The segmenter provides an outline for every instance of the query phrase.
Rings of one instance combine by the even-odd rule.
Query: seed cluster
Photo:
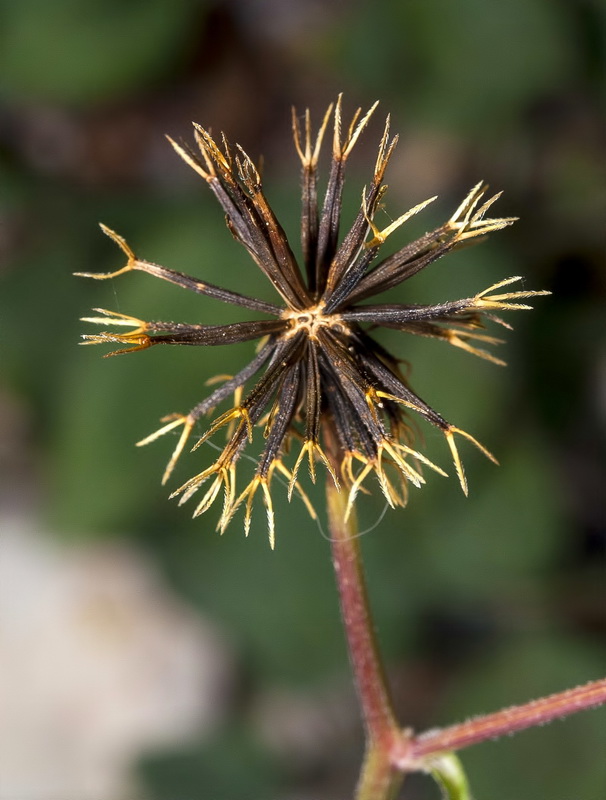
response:
[[[252,360],[188,413],[165,417],[163,427],[138,443],[144,445],[171,431],[182,431],[162,479],[166,483],[198,420],[233,394],[235,404],[212,422],[193,450],[227,425],[228,439],[217,460],[174,492],[183,504],[210,481],[193,515],[203,514],[222,492],[224,504],[217,528],[223,531],[240,505],[245,507],[245,529],[248,534],[254,497],[260,490],[267,510],[270,540],[274,545],[274,517],[271,493],[272,476],[278,471],[288,480],[288,498],[296,490],[314,517],[315,513],[299,481],[300,464],[306,459],[314,481],[317,461],[322,462],[337,485],[349,491],[348,514],[365,479],[373,472],[391,506],[406,504],[409,484],[423,485],[422,465],[444,475],[443,471],[411,446],[414,440],[407,416],[411,410],[442,431],[449,446],[463,491],[467,492],[466,478],[455,442],[455,433],[467,438],[494,462],[494,457],[470,435],[451,424],[414,392],[399,368],[399,359],[385,350],[370,333],[379,326],[441,340],[498,364],[503,363],[484,347],[501,341],[483,331],[486,319],[509,328],[497,312],[531,308],[520,301],[546,292],[500,290],[521,279],[511,277],[471,297],[429,305],[369,304],[367,299],[401,284],[438,259],[478,238],[512,224],[516,218],[491,219],[485,216],[499,195],[484,199],[486,187],[478,182],[448,221],[380,261],[377,256],[387,237],[436,198],[420,203],[380,231],[374,221],[387,188],[382,181],[398,137],[391,137],[388,116],[370,183],[363,191],[360,209],[345,236],[340,235],[342,198],[346,161],[377,105],[362,116],[359,108],[344,133],[342,122],[342,97],[327,110],[316,136],[312,137],[309,110],[300,121],[293,110],[294,142],[302,167],[301,260],[297,259],[265,196],[259,171],[239,145],[233,148],[223,136],[220,145],[200,126],[194,125],[199,154],[170,140],[177,153],[204,179],[222,207],[230,232],[243,245],[279,295],[280,305],[233,292],[138,258],[122,237],[101,226],[126,254],[126,266],[110,274],[76,273],[102,280],[132,271],[144,272],[195,292],[262,314],[267,318],[220,325],[193,325],[140,319],[102,309],[84,321],[128,330],[84,336],[84,344],[117,343],[126,346],[107,355],[143,350],[159,344],[213,346],[260,339],[260,344]],[[237,489],[236,467],[258,425],[264,426],[265,443],[252,479],[242,490]],[[321,205],[318,198],[317,172],[322,143],[332,118],[332,152],[327,185]],[[302,444],[291,468],[283,462],[294,441]]]

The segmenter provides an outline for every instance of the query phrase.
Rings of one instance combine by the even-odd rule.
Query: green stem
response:
[[[391,761],[389,748],[371,746],[366,753],[357,786],[354,800],[395,800],[398,791],[405,777],[405,773],[395,770]]]
[[[448,753],[440,756],[427,764],[427,769],[432,775],[441,788],[444,800],[472,800],[468,782],[461,764],[457,756],[453,753]]]

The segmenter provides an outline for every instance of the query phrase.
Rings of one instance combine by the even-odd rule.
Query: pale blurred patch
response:
[[[131,546],[109,544],[69,547],[57,544],[21,516],[4,516],[0,541],[0,796],[4,800],[121,800],[140,796],[131,773],[135,761],[147,750],[180,744],[195,736],[197,740],[215,727],[224,710],[231,676],[231,651],[217,630],[173,596],[144,555]]]

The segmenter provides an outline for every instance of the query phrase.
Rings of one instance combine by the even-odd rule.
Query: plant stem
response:
[[[345,520],[347,493],[338,490],[330,478],[327,484],[327,506],[332,549],[332,556],[348,648],[367,737],[366,754],[356,794],[356,800],[391,800],[404,778],[391,762],[392,745],[403,736],[396,723],[372,624],[361,560],[355,511]]]
[[[330,479],[327,488],[328,513],[333,562],[339,594],[341,609],[350,656],[365,725],[369,738],[378,742],[391,735],[397,728],[371,621],[366,588],[361,561],[356,516],[353,510],[346,523],[344,519],[347,497],[346,492],[339,492]]]
[[[441,788],[444,800],[472,800],[468,782],[462,766],[457,756],[453,753],[446,753],[436,757],[436,758],[427,764],[427,770],[433,777]]]
[[[399,728],[395,717],[373,628],[361,558],[356,515],[353,509],[346,520],[347,492],[339,490],[329,476],[327,483],[327,505],[333,563],[349,654],[366,733],[366,752],[354,800],[394,800],[405,774],[417,771],[427,772],[433,775],[451,800],[470,800],[469,788],[463,769],[453,753],[462,748],[549,722],[576,712],[606,704],[606,678],[518,706],[512,707],[439,730],[433,730],[420,735]],[[325,430],[328,457],[332,463],[336,475],[339,471],[339,463],[334,451],[334,433],[328,426]]]
[[[511,707],[446,728],[432,731],[413,738],[405,734],[398,745],[394,745],[392,753],[395,763],[405,770],[410,770],[415,763],[421,764],[437,754],[461,749],[478,743],[549,722],[562,717],[606,703],[606,679],[602,679],[518,706]]]
[[[354,800],[394,800],[406,774],[394,767],[391,760],[391,748],[387,742],[385,746],[368,746],[359,779]]]

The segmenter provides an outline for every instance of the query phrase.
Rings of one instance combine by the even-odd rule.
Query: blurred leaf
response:
[[[145,796],[150,800],[170,800],[195,797],[217,800],[251,800],[258,797],[267,800],[277,796],[279,779],[275,764],[262,752],[249,731],[237,724],[227,727],[212,743],[203,743],[198,750],[190,750],[179,753],[149,756],[141,763],[139,771],[147,791]]]
[[[561,529],[559,501],[555,495],[552,469],[541,445],[527,436],[510,438],[510,447],[499,455],[501,464],[477,490],[471,490],[469,499],[450,499],[433,513],[423,543],[431,563],[430,569],[443,594],[451,596],[453,592],[479,597],[496,596],[506,590],[523,603],[524,594],[556,555]],[[472,477],[474,468],[470,465],[468,471]],[[485,468],[493,470],[492,464]]]
[[[0,89],[6,96],[83,103],[125,93],[137,86],[151,82],[164,72],[168,63],[180,56],[180,48],[193,16],[200,11],[187,0],[131,0],[127,3],[116,0],[22,0],[18,2],[3,0],[0,4]]]
[[[173,541],[167,557],[172,578],[193,603],[211,613],[230,628],[237,639],[246,669],[263,685],[275,683],[311,685],[332,670],[345,671],[345,651],[328,545],[320,536],[316,526],[295,498],[289,507],[285,499],[286,488],[277,486],[274,493],[277,522],[276,550],[271,552],[268,544],[264,509],[260,503],[255,509],[249,539],[244,539],[240,513],[222,537],[215,533],[212,519],[187,520],[187,548],[180,541]],[[317,509],[323,515],[321,499]]]
[[[343,29],[344,42],[337,51],[360,82],[367,85],[388,87],[393,97],[403,97],[406,112],[438,125],[466,131],[497,131],[504,122],[512,121],[532,98],[569,74],[573,61],[571,42],[566,28],[567,20],[562,7],[547,0],[515,0],[505,3],[476,0],[454,3],[449,0],[387,0],[383,3],[362,5],[351,29]]]

